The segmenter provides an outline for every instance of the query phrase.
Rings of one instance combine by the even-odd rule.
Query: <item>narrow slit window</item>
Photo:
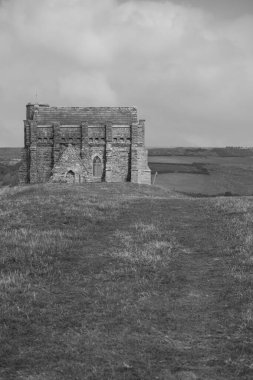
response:
[[[102,175],[102,164],[101,159],[97,156],[96,156],[93,161],[93,176],[96,177],[101,177]]]

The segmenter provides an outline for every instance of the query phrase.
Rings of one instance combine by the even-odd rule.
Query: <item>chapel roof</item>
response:
[[[34,119],[34,109],[36,113],[36,119],[39,125],[46,125],[50,124],[54,122],[58,122],[62,125],[79,125],[83,122],[87,122],[90,124],[99,124],[109,122],[116,124],[128,125],[137,122],[137,109],[134,107],[52,107],[48,105],[42,104],[38,105],[28,104],[27,106],[29,109],[27,116],[27,119]]]

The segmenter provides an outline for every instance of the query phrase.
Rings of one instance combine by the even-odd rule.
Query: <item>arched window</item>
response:
[[[93,160],[93,176],[96,177],[102,177],[102,164],[101,160],[97,155]]]

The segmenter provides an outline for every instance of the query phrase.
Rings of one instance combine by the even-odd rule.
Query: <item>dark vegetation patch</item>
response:
[[[196,198],[209,198],[226,197],[237,197],[241,195],[237,194],[236,194],[229,191],[225,191],[227,192],[216,194],[212,194],[210,195],[201,193],[183,192],[179,192],[179,194],[180,194],[191,197]]]
[[[217,154],[220,157],[246,157],[253,156],[253,148],[249,148],[231,147],[228,147],[224,148],[212,148],[212,152]]]
[[[18,171],[20,166],[20,162],[21,148],[0,148],[0,186],[16,186],[18,183]]]
[[[186,164],[174,163],[167,163],[161,162],[163,163],[157,162],[149,162],[149,166],[152,174],[157,173],[155,172],[162,173],[179,173],[200,174],[207,174],[208,176],[209,172],[208,170],[205,166],[205,164],[199,163]]]
[[[18,172],[20,165],[20,163],[17,163],[12,165],[2,164],[0,162],[0,186],[14,186],[18,185]]]
[[[28,379],[99,379],[169,379],[173,380],[186,379],[251,379],[253,375],[252,356],[253,300],[252,265],[252,198],[195,199],[183,198],[158,187],[129,184],[101,184],[79,186],[56,185],[30,186],[2,190],[0,206],[0,332],[1,336],[0,355],[0,378],[21,380]]]
[[[203,157],[207,156],[226,157],[244,157],[253,156],[253,148],[228,147],[216,148],[200,148],[178,147],[173,148],[148,148],[148,156],[198,156]]]
[[[179,147],[176,147],[172,148],[149,148],[148,151],[148,155],[151,156],[196,156],[201,155],[199,156],[204,156],[212,154],[212,149],[202,148],[195,148]],[[213,153],[215,155],[216,155],[214,151]]]

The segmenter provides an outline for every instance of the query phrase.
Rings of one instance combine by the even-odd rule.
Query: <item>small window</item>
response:
[[[117,142],[117,138],[113,138],[113,141],[116,142]]]

